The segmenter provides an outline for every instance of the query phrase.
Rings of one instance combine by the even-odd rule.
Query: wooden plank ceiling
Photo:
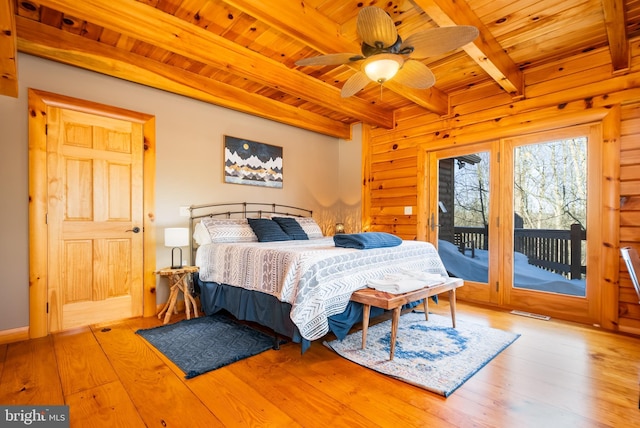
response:
[[[515,99],[523,97],[523,70],[596,48],[609,47],[613,72],[623,73],[629,62],[628,40],[640,32],[640,0],[414,0],[371,1],[367,3],[336,0],[0,0],[0,95],[16,97],[18,92],[17,51],[80,67],[336,137],[349,139],[352,124],[361,122],[384,128],[393,128],[395,111],[418,105],[426,112],[446,116],[450,110],[449,96],[476,85],[491,85],[496,92],[506,91]],[[371,5],[380,6],[391,16],[401,37],[429,28],[456,25],[474,25],[481,33],[474,42],[447,54],[422,60],[435,74],[436,84],[425,90],[411,89],[389,80],[382,88],[373,82],[352,97],[342,98],[339,91],[346,80],[358,70],[353,66],[299,67],[294,63],[301,59],[329,53],[360,52],[360,42],[356,30],[356,19],[360,8]]]

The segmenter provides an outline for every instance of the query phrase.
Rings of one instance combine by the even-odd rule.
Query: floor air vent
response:
[[[511,313],[512,314],[542,320],[548,321],[551,318],[548,316],[522,311],[516,310],[512,310]]]

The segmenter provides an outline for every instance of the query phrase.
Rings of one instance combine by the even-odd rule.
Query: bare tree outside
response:
[[[586,184],[587,158],[586,137],[516,147],[514,167],[514,212],[523,218],[524,228],[549,229],[569,229],[572,224],[579,224],[584,230],[586,226]]]
[[[457,167],[454,174],[455,180],[454,186],[455,190],[454,195],[454,223],[458,226],[468,226],[483,227],[488,224],[489,179],[490,169],[488,152],[481,152],[476,154],[479,157],[480,161],[476,163],[465,162],[464,160],[457,160]]]
[[[523,227],[542,229],[567,229],[576,222],[586,229],[586,164],[587,158],[586,137],[516,147],[514,171],[514,212],[523,219]],[[458,161],[455,173],[455,224],[459,226],[485,226],[488,221],[489,179],[489,153],[481,152],[477,154],[481,161],[474,164]]]

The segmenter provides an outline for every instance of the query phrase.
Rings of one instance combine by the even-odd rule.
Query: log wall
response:
[[[601,49],[525,71],[525,97],[516,101],[494,84],[472,87],[450,96],[450,114],[443,118],[417,107],[397,112],[394,130],[368,128],[363,131],[363,223],[365,230],[390,232],[407,239],[424,239],[424,231],[419,230],[426,224],[426,213],[419,206],[418,173],[423,169],[418,163],[420,151],[474,143],[592,122],[601,122],[603,126],[603,145],[608,147],[604,155],[601,182],[602,201],[600,214],[602,229],[595,234],[601,236],[604,266],[600,285],[606,288],[602,296],[602,327],[640,334],[640,308],[628,275],[619,255],[619,246],[632,245],[640,251],[640,40],[635,39],[630,42],[632,60],[630,69],[613,75],[609,51]],[[406,206],[412,207],[412,215],[405,215]]]
[[[620,246],[634,246],[640,253],[640,103],[623,107],[621,118],[620,171],[620,194],[621,198],[620,217]],[[625,268],[624,263],[620,262],[620,281],[618,313],[620,317],[619,321],[621,330],[630,331],[640,334],[640,311],[639,298],[635,292],[629,275]]]

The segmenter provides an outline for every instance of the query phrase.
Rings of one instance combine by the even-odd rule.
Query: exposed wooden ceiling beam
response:
[[[294,39],[324,54],[347,52],[359,53],[361,48],[359,44],[351,41],[342,36],[339,25],[303,2],[272,2],[257,0],[222,0],[226,3],[267,24]],[[385,83],[386,88],[439,115],[444,115],[448,113],[448,96],[438,89],[434,87],[424,90],[417,90],[397,84],[391,80]]]
[[[630,65],[630,57],[629,44],[626,32],[624,4],[623,0],[602,0],[602,2],[609,47],[612,61],[613,71],[616,72],[627,70]]]
[[[283,64],[243,47],[213,33],[137,1],[131,0],[94,0],[90,2],[81,2],[74,0],[40,0],[40,4],[107,28],[187,57],[224,69],[230,70],[251,80],[334,110],[342,112],[364,122],[385,128],[394,128],[393,113],[358,98],[343,99],[338,89],[325,84],[314,78],[287,67]]]
[[[17,98],[18,96],[17,54],[16,32],[15,23],[14,4],[13,0],[0,0],[0,95],[5,95]]]
[[[514,97],[523,96],[523,77],[522,73],[477,16],[470,8],[466,2],[456,2],[448,0],[411,0],[418,6],[439,26],[466,25],[472,25],[479,29],[481,35],[474,41],[461,48],[503,88]]]
[[[443,116],[449,114],[449,95],[435,87],[427,89],[416,89],[397,83],[392,79],[384,83],[384,88],[385,88],[403,96],[405,98],[437,115]]]
[[[248,93],[232,86],[205,78],[141,56],[21,17],[15,17],[18,33],[18,49],[22,52],[101,73],[225,107],[338,138],[351,139],[351,127],[347,124],[337,121],[257,95]]]
[[[257,0],[222,0],[226,3],[258,20],[263,22],[294,39],[323,53],[352,52],[356,53],[360,52],[360,47],[349,42],[342,36],[340,25],[319,12],[313,7],[307,6],[304,1],[281,1],[277,2]]]

